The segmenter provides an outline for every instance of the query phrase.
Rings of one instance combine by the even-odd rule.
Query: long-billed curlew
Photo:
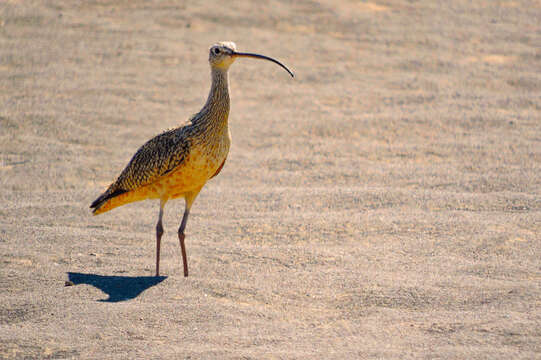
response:
[[[161,238],[163,234],[162,218],[165,204],[169,200],[181,197],[185,198],[185,210],[178,232],[184,267],[184,276],[188,276],[188,267],[184,239],[184,233],[190,209],[195,199],[207,181],[217,175],[223,167],[229,151],[231,138],[228,126],[228,118],[230,105],[227,70],[237,57],[246,57],[263,59],[271,61],[282,67],[293,77],[293,73],[284,65],[275,59],[259,54],[237,52],[234,42],[220,42],[210,47],[209,60],[211,69],[212,83],[207,101],[201,110],[190,118],[186,124],[158,135],[147,142],[137,151],[115,182],[110,185],[107,190],[92,203],[93,214],[97,215],[128,203],[148,199],[160,199],[160,205],[158,221],[156,228],[156,276],[159,276],[160,248]]]

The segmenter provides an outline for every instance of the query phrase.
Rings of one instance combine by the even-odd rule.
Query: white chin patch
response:
[[[217,67],[225,69],[228,69],[231,64],[235,61],[235,58],[231,57],[227,57],[219,64],[217,64]]]

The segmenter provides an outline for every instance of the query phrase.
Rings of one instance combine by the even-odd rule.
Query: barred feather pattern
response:
[[[212,158],[218,161],[224,162],[229,150],[230,138],[228,127],[228,119],[230,104],[227,71],[220,69],[212,68],[212,85],[207,101],[199,113],[192,116],[188,123],[178,128],[166,131],[150,140],[139,149],[117,179],[107,190],[103,195],[112,194],[119,191],[130,191],[154,182],[182,165],[194,150],[204,157]]]

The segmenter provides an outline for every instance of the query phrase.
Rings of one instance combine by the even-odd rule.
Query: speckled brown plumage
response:
[[[228,93],[227,72],[217,69],[212,69],[212,76],[213,83],[207,102],[200,112],[191,117],[189,122],[178,128],[167,131],[151,139],[138,150],[113,184],[91,206],[96,214],[102,213],[116,207],[132,201],[142,200],[136,191],[157,182],[158,187],[166,175],[182,171],[191,154],[199,156],[198,163],[204,163],[206,170],[196,166],[186,168],[184,172],[197,172],[195,182],[187,188],[202,186],[217,170],[224,162],[229,149],[230,139],[227,123],[230,103]],[[156,191],[147,192],[147,198],[173,198],[171,191],[181,195],[183,188],[179,183],[176,189],[171,189],[169,194]],[[130,192],[136,192],[124,197],[124,201],[112,202],[107,206],[107,201],[115,197]],[[207,178],[202,172],[210,174]],[[177,180],[183,174],[177,174]],[[186,173],[186,178],[191,175]]]
[[[135,154],[115,182],[110,185],[106,191],[91,204],[95,216],[127,203],[148,199],[160,199],[160,210],[157,231],[156,275],[159,275],[160,243],[163,232],[162,219],[164,206],[168,200],[184,196],[186,207],[178,233],[184,264],[184,275],[188,276],[188,270],[184,242],[184,231],[191,206],[193,202],[206,182],[220,172],[228,155],[231,140],[228,125],[228,118],[230,105],[227,70],[237,56],[261,58],[277,63],[293,75],[285,66],[273,59],[257,54],[237,53],[235,43],[223,42],[212,46],[209,53],[209,61],[211,66],[212,84],[207,101],[201,110],[190,118],[187,123],[175,129],[166,131],[145,143]]]

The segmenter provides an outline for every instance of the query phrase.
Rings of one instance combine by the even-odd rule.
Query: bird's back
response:
[[[114,183],[97,199],[91,205],[96,215],[116,207],[130,202],[152,198],[176,198],[193,189],[202,187],[207,180],[212,177],[224,162],[229,150],[230,140],[227,125],[224,129],[210,127],[193,117],[191,122],[178,128],[167,131],[153,138],[140,147]]]
[[[186,193],[199,189],[221,169],[229,151],[230,137],[228,126],[228,120],[230,104],[228,87],[227,70],[211,67],[212,81],[211,89],[206,103],[200,111],[192,117],[186,125],[165,132],[150,140],[139,149],[114,183],[97,199],[90,205],[96,215],[126,203],[151,198],[158,198],[165,200],[182,196]]]

